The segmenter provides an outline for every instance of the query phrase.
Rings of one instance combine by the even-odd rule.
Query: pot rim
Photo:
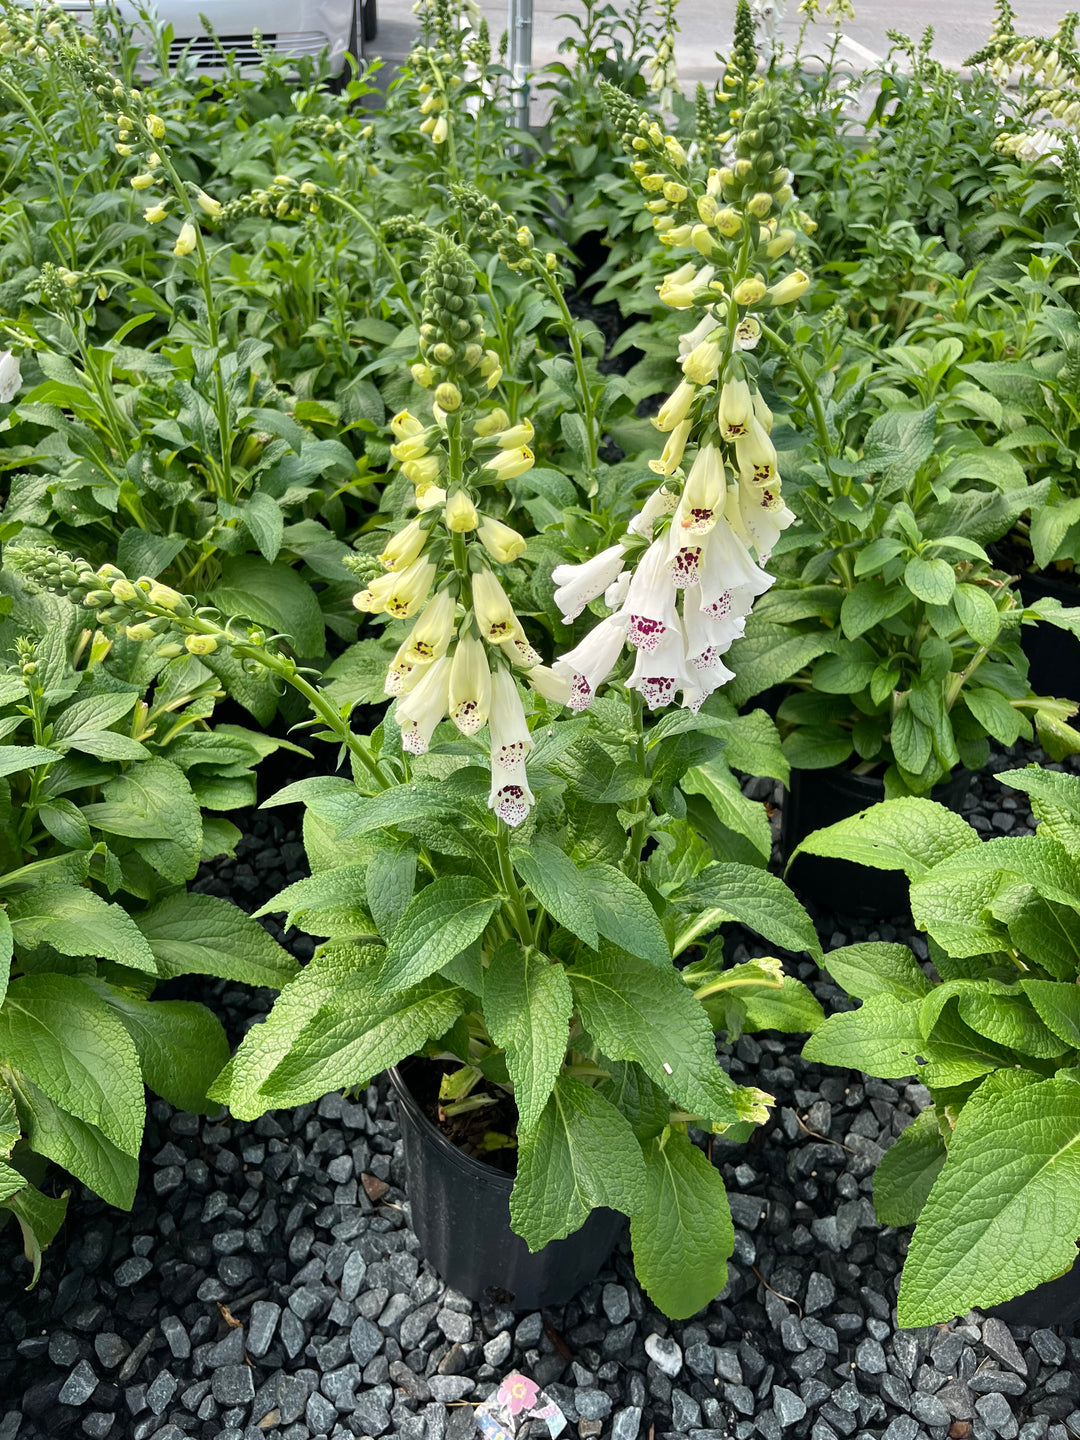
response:
[[[450,1141],[429,1118],[418,1103],[398,1065],[387,1068],[386,1073],[399,1102],[407,1114],[411,1123],[419,1130],[422,1141],[438,1150],[443,1158],[475,1183],[484,1184],[509,1196],[514,1186],[514,1177],[485,1162],[468,1155]]]

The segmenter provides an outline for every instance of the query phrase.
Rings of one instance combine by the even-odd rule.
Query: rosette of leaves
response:
[[[134,1197],[145,1111],[144,1084],[182,1109],[208,1111],[207,1088],[229,1055],[224,1031],[210,1009],[188,1000],[152,998],[158,983],[186,974],[202,974],[277,988],[294,975],[295,963],[257,923],[228,901],[186,891],[202,859],[230,851],[240,833],[219,815],[203,816],[200,806],[224,811],[254,799],[251,767],[276,744],[239,727],[205,725],[221,692],[215,677],[190,655],[167,663],[140,647],[77,628],[72,607],[41,596],[33,605],[21,602],[0,626],[0,651],[11,661],[0,680],[0,1203],[18,1218],[36,1279],[44,1249],[64,1218],[68,1192],[45,1180],[47,1161],[52,1160],[112,1204],[129,1209]],[[16,632],[35,621],[33,638]]]
[[[512,1224],[534,1250],[579,1228],[596,1205],[629,1215],[638,1276],[658,1306],[676,1317],[696,1312],[723,1288],[733,1235],[722,1182],[688,1132],[691,1126],[740,1139],[768,1114],[768,1096],[732,1084],[716,1059],[714,1029],[813,1028],[821,1014],[812,996],[773,959],[724,967],[720,946],[680,971],[697,937],[737,918],[785,950],[820,953],[810,919],[780,881],[752,865],[718,862],[689,819],[680,783],[690,763],[723,746],[719,726],[682,714],[666,716],[637,747],[629,705],[612,695],[579,719],[556,720],[541,707],[533,714],[529,778],[538,802],[529,820],[513,833],[488,810],[487,746],[445,725],[402,783],[372,793],[342,777],[298,781],[273,802],[303,801],[311,875],[266,905],[325,940],[301,975],[284,989],[266,1022],[251,1032],[210,1092],[243,1118],[357,1084],[416,1053],[444,1063],[443,1111],[483,1108],[509,1093],[517,1106],[517,1175],[511,1206]],[[397,743],[389,717],[380,728],[386,766],[396,765]]]
[[[877,1218],[890,1225],[915,1225],[899,1291],[898,1318],[903,1327],[931,1324],[1005,1301],[1069,1270],[1077,1259],[1080,1205],[1080,778],[1033,766],[1001,773],[996,778],[1027,794],[1039,823],[1035,836],[997,838],[984,842],[966,821],[932,801],[912,797],[890,800],[808,837],[799,850],[907,873],[914,921],[928,936],[932,973],[904,945],[875,942],[849,946],[826,955],[826,968],[860,1006],[827,1019],[805,1046],[805,1058],[894,1079],[914,1074],[930,1091],[931,1103],[885,1154],[873,1178]]]

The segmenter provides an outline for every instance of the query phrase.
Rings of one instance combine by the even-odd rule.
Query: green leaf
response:
[[[205,598],[205,603],[213,604],[225,615],[240,615],[287,636],[297,654],[307,657],[319,657],[324,651],[324,624],[321,610],[312,589],[295,571],[284,566],[271,565],[265,558],[246,555],[226,557],[223,563],[221,580]]]
[[[284,530],[284,519],[279,503],[265,492],[254,493],[242,508],[243,523],[265,560],[272,564],[276,559],[281,548]]]
[[[882,942],[864,942],[836,949],[825,956],[825,968],[849,995],[862,1000],[881,993],[901,1000],[920,999],[932,991],[933,983],[922,970],[907,945]]]
[[[933,733],[930,727],[918,718],[910,704],[897,710],[894,716],[890,733],[890,740],[897,764],[913,776],[921,775],[930,760],[933,748]]]
[[[710,865],[685,886],[678,897],[680,904],[690,900],[696,908],[707,907],[717,911],[716,924],[734,920],[743,924],[777,946],[795,953],[805,951],[816,959],[821,957],[821,947],[812,921],[804,908],[780,878],[756,867],[731,863]]]
[[[80,809],[73,802],[63,797],[45,801],[38,807],[38,817],[46,829],[68,849],[90,849],[94,843],[87,820]]]
[[[825,655],[815,664],[813,671],[813,682],[816,689],[826,694],[854,694],[867,687],[878,665],[878,657],[866,640],[839,641],[833,653]]]
[[[87,1123],[57,1104],[23,1072],[13,1072],[11,1078],[24,1134],[31,1149],[62,1166],[110,1204],[123,1209],[131,1209],[138,1183],[139,1169],[137,1157],[118,1147],[95,1125]]]
[[[739,987],[736,994],[745,1011],[743,1028],[747,1033],[775,1030],[785,1033],[802,1033],[814,1031],[824,1020],[824,1011],[810,990],[797,978],[784,974],[780,988],[764,984]]]
[[[2,1006],[5,998],[10,976],[10,967],[13,954],[14,939],[11,924],[6,910],[0,907],[0,1006]],[[2,1129],[0,1129],[0,1138],[2,1138]]]
[[[1062,845],[1074,859],[1080,859],[1080,777],[1049,770],[1037,765],[1030,765],[1022,769],[999,772],[994,777],[1012,788],[1024,791],[1030,795],[1034,813],[1041,822],[1038,832],[1039,836],[1052,838]]]
[[[53,728],[53,738],[71,744],[74,736],[83,731],[97,732],[107,730],[132,710],[137,697],[133,692],[116,694],[108,693],[88,697],[71,703],[57,718]]]
[[[78,885],[45,885],[11,896],[6,907],[15,944],[30,951],[46,943],[62,954],[73,956],[92,955],[152,973],[156,972],[153,953],[133,920],[119,904],[109,903],[93,892]]]
[[[904,1327],[946,1322],[972,1308],[987,1309],[1068,1271],[1076,1259],[1075,1238],[1080,1232],[1080,1087],[1068,1080],[1053,1080],[1017,1089],[981,1103],[969,1102],[960,1113],[945,1164],[924,1206],[905,1262],[898,1304],[898,1321]]]
[[[599,954],[580,956],[566,969],[583,1025],[605,1054],[615,1060],[636,1060],[653,1080],[690,1112],[717,1123],[732,1123],[739,1118],[731,1096],[732,1084],[716,1062],[714,1033],[705,1011],[671,966],[664,972],[644,961],[604,945]]]
[[[321,951],[280,994],[265,1022],[252,1028],[211,1089],[209,1097],[227,1104],[239,1119],[254,1119],[269,1109],[299,1105],[333,1090],[366,1084],[371,1076],[419,1050],[429,1040],[445,1034],[462,1010],[465,993],[439,976],[385,997],[373,985],[380,951],[377,947],[338,946]]]
[[[1062,1055],[1067,1047],[1038,1017],[1024,993],[1015,984],[1005,984],[992,979],[980,980],[959,979],[936,986],[921,1004],[920,1020],[925,1036],[934,1034],[938,1016],[951,998],[956,997],[958,1015],[972,1030],[996,1044],[1037,1058],[1052,1059]]]
[[[790,766],[795,769],[831,769],[842,765],[854,751],[852,734],[836,725],[821,724],[817,725],[803,725],[789,733],[783,741],[783,753]]]
[[[956,587],[956,579],[953,567],[943,559],[928,560],[918,556],[907,562],[904,573],[904,583],[909,591],[927,604],[944,605],[951,599]]]
[[[166,880],[178,885],[194,877],[200,861],[202,844],[201,813],[187,780],[177,766],[162,758],[152,758],[117,776],[103,788],[106,801],[125,810],[146,823],[149,832],[169,838],[150,838],[140,847],[140,853]],[[95,807],[87,807],[87,817]],[[101,821],[90,818],[102,828]]]
[[[579,1229],[594,1208],[604,1206],[632,1216],[645,1199],[645,1167],[641,1151],[628,1121],[610,1101],[571,1076],[561,1073],[534,1131],[519,1143],[516,1178],[510,1201],[511,1225],[534,1253],[553,1240],[560,1239]]]
[[[1080,987],[1075,983],[1060,983],[1031,979],[1021,979],[1020,985],[1043,1021],[1054,1033],[1072,1047],[1080,1049]]]
[[[648,961],[658,968],[671,969],[671,951],[659,919],[648,898],[638,886],[614,866],[599,862],[593,862],[583,867],[580,873],[590,895],[596,927],[600,934],[632,955]]]
[[[560,847],[538,834],[524,847],[516,847],[512,853],[515,868],[540,903],[556,921],[592,949],[598,946],[597,922],[594,914],[593,895],[586,877]]]
[[[981,727],[990,735],[1006,746],[1013,745],[1025,730],[1030,737],[1030,728],[1021,712],[1017,709],[999,692],[987,687],[964,688],[962,694],[964,703]]]
[[[751,617],[744,637],[735,641],[724,660],[735,673],[735,679],[725,686],[727,696],[737,707],[774,685],[790,679],[831,647],[833,637],[820,633],[801,634],[792,632],[786,625],[757,622]]]
[[[525,951],[513,940],[499,947],[492,958],[484,979],[484,1013],[492,1040],[505,1050],[507,1068],[514,1085],[514,1096],[519,1116],[519,1137],[529,1134],[540,1120],[566,1055],[573,1004],[573,996],[563,968],[535,950]]]
[[[810,1038],[803,1050],[803,1057],[808,1060],[841,1068],[859,1070],[886,1079],[903,1078],[917,1073],[920,1068],[916,1056],[926,1055],[926,1044],[919,1022],[919,1004],[885,993],[870,995],[856,1010],[829,1016]]]
[[[120,1018],[136,1047],[145,1083],[156,1093],[181,1110],[206,1113],[215,1108],[207,1100],[207,1090],[229,1059],[229,1045],[219,1019],[201,1003],[177,1000],[147,1000],[100,981],[93,988]]]
[[[1010,938],[1022,956],[1045,969],[1058,980],[1072,980],[1080,970],[1080,916],[1075,909],[1045,900],[1029,886],[1019,885],[1011,888],[993,903],[992,914],[1007,925]]]
[[[58,974],[31,974],[12,979],[0,1017],[0,1055],[37,1085],[57,1104],[85,1122],[99,1128],[107,1139],[132,1156],[138,1156],[146,1110],[137,1051],[122,1023],[90,988],[76,977]]]
[[[855,640],[882,621],[899,613],[910,603],[910,595],[900,586],[877,577],[857,584],[845,597],[841,609],[841,625],[844,635],[850,640]]]
[[[289,886],[253,914],[253,919],[271,913],[286,913],[286,926],[299,925],[310,933],[341,938],[357,935],[372,936],[374,923],[364,907],[366,865],[345,865],[309,876]]]
[[[989,593],[980,586],[965,583],[957,585],[953,600],[958,616],[968,633],[980,646],[991,647],[998,637],[1001,625],[1001,615]]]
[[[635,1134],[641,1142],[659,1135],[667,1126],[670,1114],[670,1102],[666,1094],[653,1083],[642,1067],[634,1062],[613,1061],[605,1058],[605,1065],[609,1072],[609,1078],[598,1086],[598,1092],[613,1103],[628,1119]]]
[[[772,833],[765,807],[760,801],[752,801],[743,795],[740,785],[723,761],[713,761],[692,768],[686,772],[681,783],[683,793],[689,795],[701,795],[707,800],[718,820],[728,829],[746,838],[767,863],[772,851]]]
[[[910,880],[916,879],[950,856],[980,845],[978,833],[960,817],[942,805],[921,797],[903,797],[882,802],[834,824],[816,831],[800,843],[787,864],[803,853],[847,860],[879,869],[903,870]]]
[[[655,1305],[672,1319],[685,1319],[706,1307],[727,1284],[727,1261],[734,1248],[734,1229],[724,1186],[716,1169],[682,1132],[672,1131],[662,1138],[649,1141],[643,1147],[646,1170],[645,1202],[631,1216],[631,1237],[636,1275]]]
[[[22,1189],[27,1183],[26,1177],[21,1174],[3,1161],[0,1161],[0,1205],[4,1204],[10,1197]]]
[[[59,1198],[46,1197],[33,1185],[26,1183],[4,1206],[14,1214],[22,1231],[24,1255],[32,1267],[31,1289],[37,1284],[41,1272],[42,1252],[54,1239],[65,1219],[67,1210],[68,1190]]]
[[[880,1223],[893,1226],[904,1226],[915,1223],[946,1160],[947,1153],[934,1106],[929,1106],[893,1142],[874,1172],[873,1193],[875,1212]]]
[[[396,848],[389,846],[377,849],[368,862],[365,874],[365,888],[368,904],[378,933],[389,940],[414,895],[417,856],[415,851],[406,844]]]
[[[1049,570],[1063,541],[1080,518],[1080,496],[1055,504],[1048,504],[1033,510],[1030,528],[1030,538],[1036,567],[1040,570]]]
[[[453,814],[456,808],[460,817],[460,809],[444,790],[434,783],[419,783],[392,788],[373,797],[362,797],[351,787],[343,793],[339,789],[322,796],[305,800],[319,816],[335,824],[341,839],[353,838],[384,828],[409,825],[419,819]],[[275,803],[283,803],[283,793],[275,798]]]
[[[37,746],[0,745],[0,778],[42,765],[54,762],[62,758],[61,752],[55,750]]]
[[[205,974],[250,985],[279,989],[297,973],[297,963],[257,922],[226,899],[183,891],[169,897],[136,916],[136,924],[148,943],[162,979],[188,974]]]
[[[484,882],[469,876],[441,876],[423,889],[413,898],[397,926],[386,951],[385,959],[378,981],[378,990],[382,994],[414,984],[430,975],[480,937],[500,903]]]

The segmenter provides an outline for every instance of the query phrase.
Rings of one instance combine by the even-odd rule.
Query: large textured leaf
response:
[[[207,1100],[207,1090],[229,1059],[229,1046],[220,1020],[202,1004],[178,1000],[147,1000],[103,982],[96,982],[93,988],[119,1017],[135,1044],[145,1082],[154,1091],[179,1109],[197,1113],[212,1109]]]
[[[10,921],[6,911],[0,906],[0,1006],[2,1006],[6,993],[10,976],[10,964],[13,953],[13,934]]]
[[[169,838],[147,839],[139,848],[144,858],[170,882],[180,884],[194,876],[201,858],[202,838],[201,813],[187,780],[177,766],[164,759],[155,758],[140,764],[117,776],[104,787],[105,800],[145,822],[148,832]]]
[[[825,958],[825,967],[837,982],[854,998],[864,999],[876,994],[891,995],[901,1000],[920,999],[931,991],[933,984],[923,971],[906,945],[883,942],[864,942],[830,951]]]
[[[324,622],[318,602],[309,585],[294,571],[284,566],[269,564],[265,559],[248,555],[227,557],[223,563],[221,580],[207,597],[207,603],[214,604],[225,614],[243,616],[287,636],[299,655],[313,657],[321,655],[324,648]]]
[[[1038,836],[1056,840],[1076,859],[1080,858],[1080,777],[1046,769],[1040,766],[1033,765],[1021,769],[998,772],[995,777],[1012,788],[1025,791],[1031,798],[1033,812],[1040,821]]]
[[[98,1127],[109,1140],[132,1156],[139,1153],[145,1114],[143,1087],[136,1048],[121,1021],[87,985],[71,975],[33,974],[13,979],[0,1015],[0,1055],[42,1089],[55,1103],[87,1123]]]
[[[484,1013],[494,1042],[504,1048],[519,1116],[519,1136],[529,1133],[536,1125],[552,1091],[566,1053],[573,1002],[573,996],[563,968],[535,950],[524,951],[513,941],[497,949],[484,978]]]
[[[388,940],[391,936],[413,897],[416,877],[416,851],[407,845],[396,847],[389,845],[378,849],[367,862],[365,874],[365,887],[368,905],[378,933]]]
[[[628,1119],[635,1134],[642,1141],[649,1140],[660,1134],[667,1126],[671,1107],[667,1095],[657,1086],[637,1063],[606,1060],[605,1065],[609,1072],[609,1078],[598,1087],[599,1093],[612,1102]]]
[[[334,1090],[367,1083],[371,1076],[418,1050],[429,1039],[445,1033],[461,1011],[466,996],[459,988],[437,976],[389,996],[375,992],[373,981],[378,948],[337,947],[316,957],[280,995],[266,1021],[249,1031],[238,1051],[211,1089],[211,1098],[226,1102],[240,1119],[252,1119],[270,1109],[300,1104]]]
[[[580,1228],[593,1208],[603,1206],[632,1215],[645,1199],[645,1169],[640,1147],[628,1121],[607,1098],[565,1073],[559,1077],[535,1130],[519,1144],[517,1172],[510,1203],[511,1225],[534,1252]]]
[[[591,897],[596,928],[601,935],[628,952],[661,968],[671,969],[671,951],[658,917],[647,897],[629,878],[613,866],[599,861],[585,866],[580,873]]]
[[[150,947],[132,919],[120,905],[108,902],[80,885],[46,885],[11,896],[6,907],[15,944],[29,951],[47,943],[61,954],[109,959],[133,968],[156,973],[156,967]]]
[[[930,1036],[943,1009],[954,996],[957,1000],[957,1012],[961,1019],[978,1034],[998,1044],[1038,1058],[1051,1059],[1062,1055],[1068,1047],[1039,1017],[1020,985],[1006,984],[993,979],[978,980],[958,979],[933,987],[920,1004],[920,1022],[924,1035]]]
[[[747,636],[734,642],[726,659],[736,678],[726,686],[726,695],[737,707],[772,686],[788,680],[830,648],[831,638],[826,634],[795,634],[787,625],[755,623],[750,619]]]
[[[0,1159],[0,1204],[6,1201],[26,1185],[26,1177]]]
[[[969,1102],[960,1115],[950,1146],[948,1159],[925,1204],[905,1264],[898,1304],[898,1322],[905,1327],[944,1322],[975,1307],[986,1309],[1067,1271],[1076,1259],[1076,1238],[1080,1231],[1080,1085],[1060,1079],[1024,1087],[980,1103]]]
[[[256,922],[228,900],[184,891],[167,898],[136,917],[136,923],[149,945],[159,973],[165,978],[186,974],[205,974],[252,985],[278,989],[297,973],[297,962]]]
[[[442,876],[423,889],[413,898],[397,926],[387,950],[378,985],[382,993],[404,988],[430,975],[465,949],[482,934],[499,903],[484,882],[470,876]]]
[[[881,1224],[900,1226],[911,1224],[916,1221],[935,1181],[946,1161],[946,1149],[934,1107],[930,1106],[919,1115],[913,1123],[904,1130],[887,1151],[874,1173],[873,1190],[875,1211]]]
[[[837,1067],[858,1070],[884,1078],[902,1078],[916,1073],[919,1068],[916,1056],[925,1053],[925,1042],[919,1024],[919,1003],[899,999],[892,995],[879,993],[870,996],[857,1010],[829,1016],[810,1038],[803,1050],[804,1059]]]
[[[881,802],[843,820],[814,832],[800,843],[790,859],[802,853],[848,860],[878,869],[903,870],[909,879],[916,879],[953,854],[981,845],[978,833],[959,816],[936,802],[917,797],[904,797]]]
[[[599,954],[578,957],[567,972],[583,1024],[605,1054],[616,1060],[638,1061],[653,1081],[691,1112],[718,1123],[734,1123],[739,1117],[732,1100],[732,1083],[716,1062],[714,1032],[704,1009],[672,968],[661,971],[644,961],[604,945]]]
[[[723,1289],[727,1281],[727,1261],[734,1247],[734,1230],[727,1198],[719,1173],[682,1132],[674,1131],[643,1144],[646,1169],[645,1203],[631,1216],[631,1236],[637,1277],[659,1309],[673,1319],[685,1319],[706,1307]]]
[[[697,908],[717,910],[716,923],[733,920],[742,923],[772,943],[795,953],[805,951],[819,959],[821,948],[812,921],[802,905],[779,878],[753,866],[725,862],[710,866],[686,885],[677,898],[680,905],[691,900]]]
[[[342,937],[353,935],[372,935],[374,923],[364,907],[366,872],[366,865],[345,865],[312,875],[290,885],[254,913],[255,918],[270,913],[287,913],[286,926],[299,925],[311,933],[323,936]]]
[[[593,893],[587,878],[561,848],[540,836],[535,836],[526,847],[514,849],[513,858],[516,870],[542,905],[556,921],[594,950],[598,943],[597,921],[594,914]]]
[[[61,759],[63,755],[59,751],[36,746],[0,745],[0,778]]]
[[[1072,1047],[1080,1049],[1080,987],[1075,983],[1059,983],[1029,979],[1021,979],[1020,984],[1044,1023],[1058,1036]]]
[[[700,795],[707,800],[718,820],[728,829],[746,838],[762,858],[763,864],[769,860],[772,848],[772,835],[768,816],[764,805],[743,795],[739,782],[722,761],[715,761],[689,769],[680,784],[684,794]]]
[[[23,1130],[31,1149],[62,1166],[110,1204],[130,1210],[137,1188],[139,1169],[137,1157],[116,1146],[97,1126],[85,1122],[58,1105],[22,1072],[11,1074],[12,1088],[16,1095]]]

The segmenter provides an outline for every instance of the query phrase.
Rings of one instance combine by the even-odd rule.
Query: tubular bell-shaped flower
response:
[[[621,572],[626,551],[624,545],[616,544],[599,553],[590,560],[578,565],[559,565],[552,571],[552,578],[557,587],[553,598],[561,611],[564,624],[569,624],[594,600],[604,593]]]

